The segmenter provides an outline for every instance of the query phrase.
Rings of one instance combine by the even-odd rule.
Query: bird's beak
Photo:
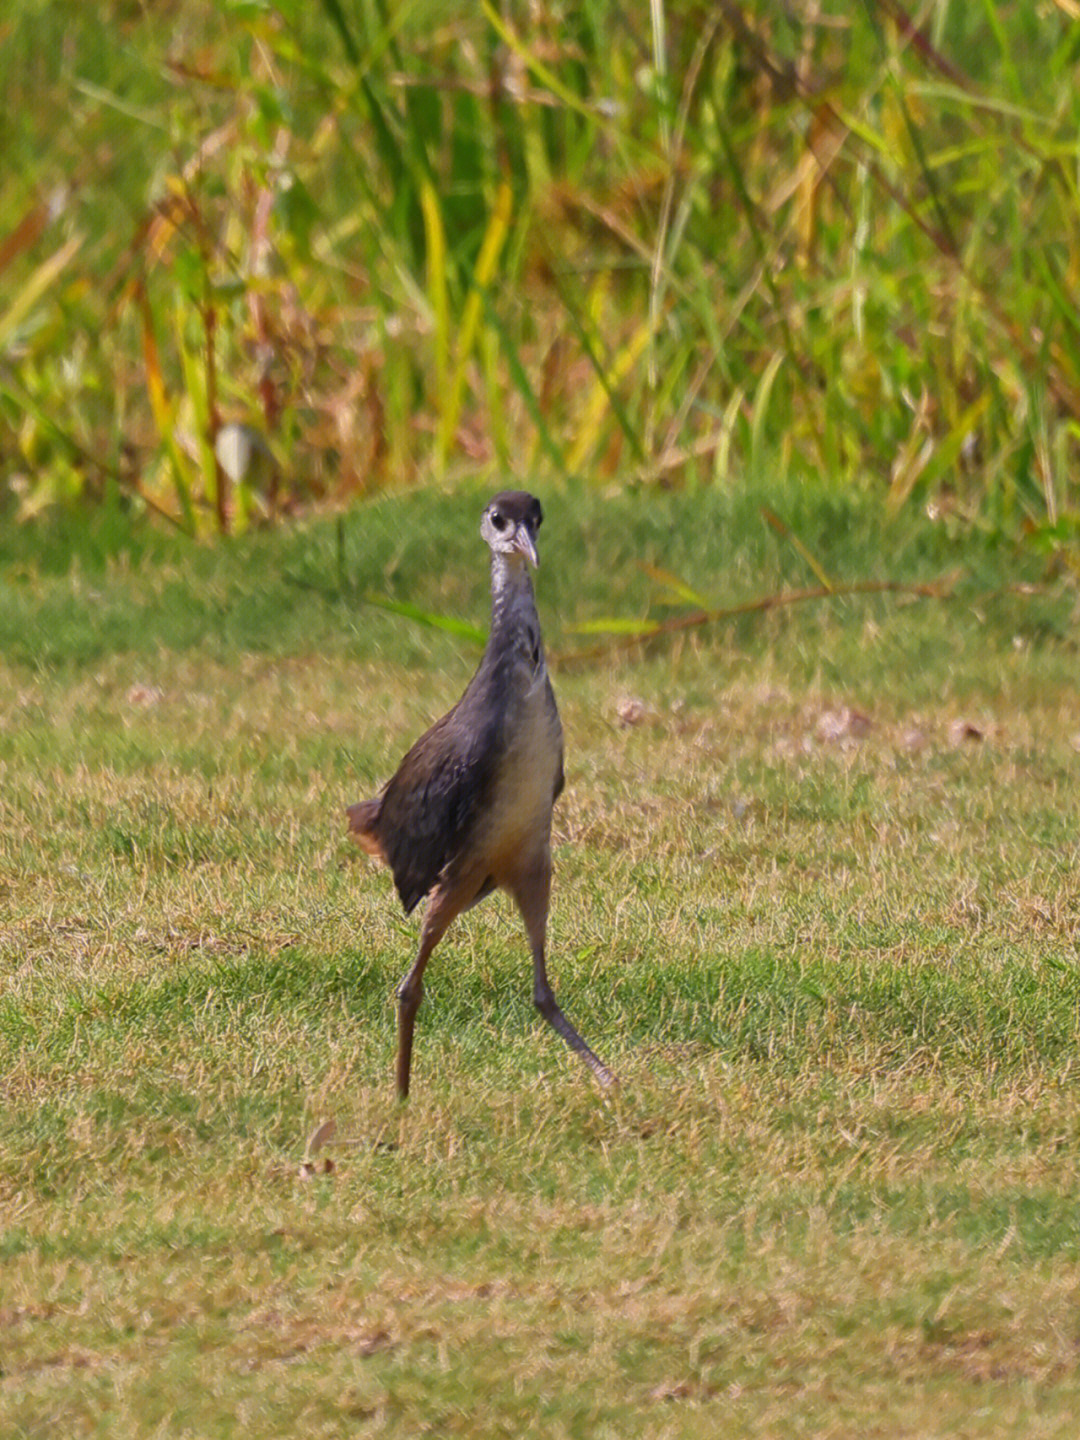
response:
[[[540,564],[535,544],[527,528],[522,525],[517,528],[513,542],[513,548],[527,559],[535,569]]]

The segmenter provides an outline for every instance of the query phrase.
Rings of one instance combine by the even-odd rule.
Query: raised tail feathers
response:
[[[347,808],[349,836],[367,853],[387,863],[387,857],[377,830],[382,801],[381,795],[375,799],[358,802]]]

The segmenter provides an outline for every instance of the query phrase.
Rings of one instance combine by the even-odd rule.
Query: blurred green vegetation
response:
[[[763,1],[478,5],[372,0],[70,3],[10,0],[0,21],[0,506],[16,518],[90,501],[106,549],[134,511],[159,511],[188,531],[240,530],[261,518],[421,479],[514,474],[556,489],[569,477],[650,488],[814,477],[1038,541],[1072,568],[1076,546],[1080,333],[1075,297],[1080,270],[1080,21],[1075,3],[961,3],[774,6]],[[255,445],[250,462],[237,462],[223,436]]]

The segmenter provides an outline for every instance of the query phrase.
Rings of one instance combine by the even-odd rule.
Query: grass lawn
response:
[[[477,658],[468,641],[362,602],[367,593],[483,625],[487,606],[479,495],[414,495],[215,550],[144,537],[107,565],[94,558],[94,533],[4,537],[0,564],[0,1429],[4,1437],[545,1436],[1074,1437],[1080,1400],[1080,1110],[1077,1099],[1080,747],[1074,593],[1025,557],[904,518],[890,524],[857,499],[792,491],[768,501],[832,579],[955,577],[952,600],[838,599],[690,631],[651,648],[574,661],[586,620],[666,615],[664,586],[637,562],[670,570],[719,605],[815,582],[796,546],[759,518],[760,497],[546,495],[538,594],[568,738],[568,789],[557,811],[551,965],[556,994],[624,1084],[610,1101],[532,1010],[528,950],[502,897],[462,918],[429,967],[408,1106],[393,1100],[393,987],[411,960],[416,924],[402,920],[388,877],[345,843],[343,807],[378,787],[416,734],[458,696]],[[306,1137],[327,1118],[338,1131],[302,1179]]]

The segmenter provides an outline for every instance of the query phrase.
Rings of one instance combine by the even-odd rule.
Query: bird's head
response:
[[[543,517],[540,503],[534,496],[522,491],[507,491],[496,495],[484,510],[481,525],[481,534],[495,555],[521,556],[535,567],[539,564],[536,542],[537,533]]]

